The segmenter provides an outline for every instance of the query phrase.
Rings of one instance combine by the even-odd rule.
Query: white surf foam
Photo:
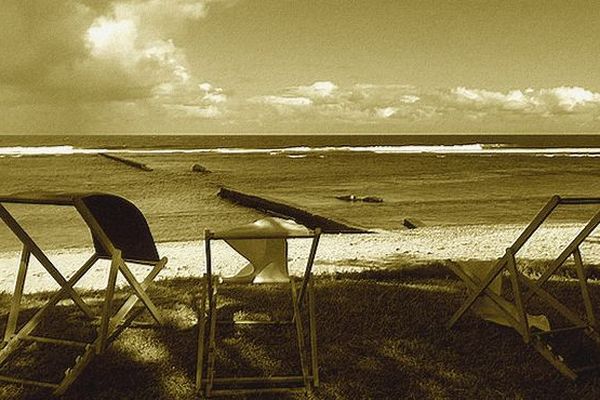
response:
[[[600,147],[572,148],[568,147],[558,148],[526,148],[510,147],[503,145],[488,144],[484,145],[475,143],[462,145],[414,145],[392,146],[327,146],[319,147],[297,146],[278,148],[195,148],[163,149],[149,148],[127,149],[81,148],[68,145],[53,146],[11,147],[0,147],[0,156],[19,157],[24,156],[62,155],[113,153],[122,154],[185,154],[264,154],[277,155],[281,154],[300,155],[312,153],[359,152],[363,153],[390,154],[481,154],[489,155],[510,154],[584,157],[588,156],[595,157],[600,156]]]

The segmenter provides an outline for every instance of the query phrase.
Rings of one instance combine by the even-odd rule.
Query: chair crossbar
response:
[[[545,336],[551,336],[562,333],[571,332],[575,331],[588,329],[588,325],[586,324],[587,325],[572,326],[561,328],[554,329],[547,331],[541,331],[533,332],[532,335],[540,337]]]
[[[84,348],[91,343],[78,341],[59,339],[51,338],[47,337],[30,335],[24,335],[19,338],[20,340],[25,341],[30,341],[34,342],[50,344],[68,346],[75,347]]]
[[[141,265],[152,266],[156,265],[157,261],[161,261],[160,260],[154,261],[156,260],[144,260],[134,259],[122,257],[122,259],[125,263],[136,264]],[[108,260],[112,260],[111,256],[102,255],[98,257],[100,258],[98,259]]]
[[[263,377],[259,376],[253,377],[224,377],[214,378],[213,381],[214,384],[242,384],[255,383],[253,384],[262,383],[303,383],[304,377],[301,375],[296,375],[292,376],[273,376]],[[203,379],[203,383],[208,380]],[[311,378],[313,376],[308,376]]]
[[[300,392],[306,390],[302,387],[288,387],[284,388],[267,388],[245,389],[220,389],[212,390],[211,395],[216,397],[217,396],[237,396],[246,395],[269,394],[284,394],[289,393],[293,391],[298,391]]]
[[[36,386],[44,388],[55,389],[59,387],[59,383],[55,383],[33,380],[3,375],[0,375],[0,381],[12,384],[25,385],[32,386]]]

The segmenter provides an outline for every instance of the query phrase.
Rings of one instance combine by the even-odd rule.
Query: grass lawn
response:
[[[565,379],[537,353],[525,344],[515,331],[479,320],[470,313],[451,331],[443,326],[465,298],[464,286],[452,276],[442,264],[404,266],[396,260],[388,260],[380,266],[395,268],[319,277],[315,280],[321,385],[311,396],[316,399],[594,399],[600,398],[600,373],[588,375],[575,382]],[[148,291],[169,322],[162,328],[138,327],[126,330],[105,353],[93,360],[63,398],[70,399],[195,399],[194,375],[197,333],[195,308],[201,288],[197,279],[179,279],[158,282]],[[267,338],[254,327],[223,332],[219,366],[225,373],[244,369],[250,373],[276,373],[287,367],[296,368],[296,352],[286,346],[286,332],[281,332],[284,338]],[[9,371],[57,382],[75,356],[62,348],[45,345],[33,345],[11,360]],[[221,316],[236,316],[232,310],[239,303],[252,303],[251,313],[260,313],[258,304],[276,308],[289,303],[288,291],[257,286],[236,288],[222,292],[223,306]],[[50,334],[82,339],[94,338],[94,329],[82,327],[78,311],[70,302],[63,302],[41,328]],[[1,384],[0,399],[45,399],[50,396],[46,390]],[[576,298],[578,287],[574,281],[550,282],[560,298]],[[23,317],[29,317],[50,294],[26,295]],[[11,295],[1,295],[0,300],[0,330],[5,327]],[[85,292],[84,299],[99,308],[101,292]],[[600,299],[600,285],[593,284],[591,294]],[[290,398],[304,398],[304,394],[289,394]],[[7,373],[6,365],[0,372]]]

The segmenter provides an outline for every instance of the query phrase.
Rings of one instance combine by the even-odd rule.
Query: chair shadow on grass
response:
[[[317,399],[380,399],[413,398],[417,399],[524,398],[600,398],[600,376],[591,374],[574,383],[564,379],[546,362],[526,345],[515,331],[488,323],[468,315],[452,330],[446,330],[445,323],[465,298],[465,288],[447,269],[444,262],[421,263],[394,256],[371,264],[371,268],[358,272],[318,276],[315,280],[317,327],[321,384],[311,397]],[[136,327],[126,330],[107,351],[92,362],[63,398],[68,399],[195,399],[194,383],[197,339],[196,312],[201,289],[200,280],[195,278],[179,278],[155,282],[148,291],[168,322],[164,327]],[[293,331],[280,326],[267,335],[264,328],[242,327],[221,329],[218,374],[272,374],[295,370],[299,365]],[[248,316],[266,318],[266,311],[273,309],[279,318],[289,309],[289,290],[254,286],[221,291],[219,318],[230,319]],[[79,318],[63,319],[68,313],[79,314],[73,304],[64,302],[48,327],[56,333],[88,336],[90,331],[79,327]],[[18,399],[44,399],[49,395],[46,391],[1,384],[0,396]],[[41,363],[29,360],[30,366],[50,369],[53,356],[65,362],[69,355],[46,350]],[[574,296],[578,288],[574,282],[551,282],[552,288],[565,297]],[[0,329],[5,326],[9,306],[9,298],[0,295]],[[33,306],[48,294],[34,294],[25,305],[24,317],[31,316]],[[593,298],[600,299],[600,287],[595,283],[591,286]],[[97,299],[101,292],[85,292],[84,300]],[[302,394],[290,394],[287,398],[305,398]],[[151,321],[144,313],[140,320]],[[127,293],[119,292],[119,298],[123,299]],[[245,314],[235,313],[243,307]]]

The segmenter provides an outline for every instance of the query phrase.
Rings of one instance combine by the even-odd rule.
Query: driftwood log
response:
[[[132,160],[120,157],[105,153],[99,153],[100,156],[107,158],[111,160],[119,162],[126,165],[140,170],[147,171],[152,171],[152,168],[149,167],[145,164]]]
[[[362,228],[356,227],[322,216],[318,215],[289,204],[284,203],[280,201],[240,192],[235,190],[222,187],[218,194],[220,197],[244,206],[275,216],[292,219],[312,229],[320,227],[324,233],[369,233],[369,231]]]

